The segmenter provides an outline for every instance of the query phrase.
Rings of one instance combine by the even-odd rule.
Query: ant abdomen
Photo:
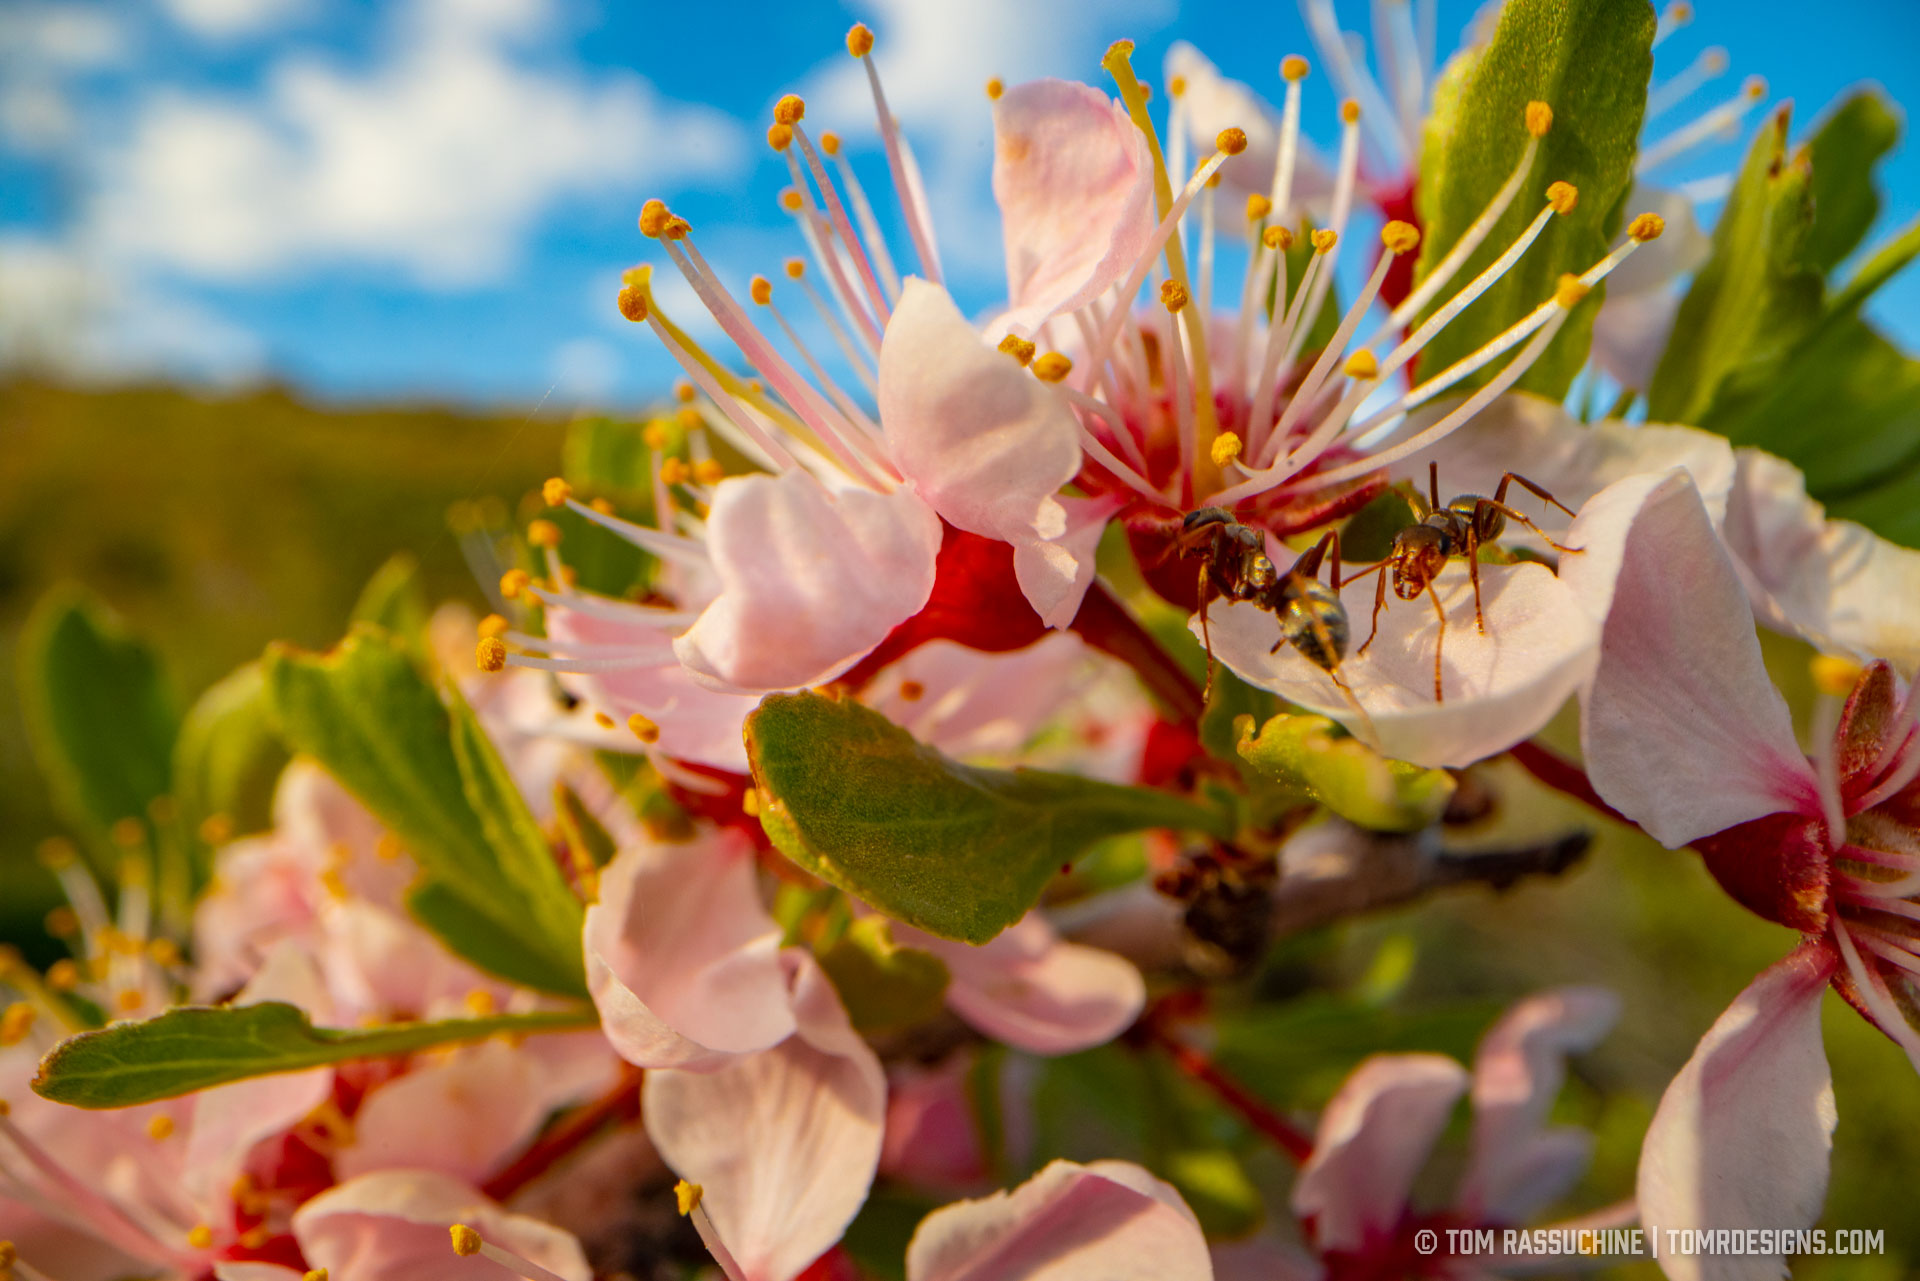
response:
[[[1456,497],[1448,505],[1448,510],[1464,518],[1473,529],[1476,539],[1481,543],[1490,543],[1499,538],[1506,528],[1506,517],[1499,504],[1486,500],[1482,496],[1469,494]]]
[[[1290,644],[1312,663],[1329,672],[1334,671],[1345,658],[1350,640],[1350,621],[1344,606],[1333,590],[1317,580],[1306,580],[1297,584],[1277,613],[1283,643]]]

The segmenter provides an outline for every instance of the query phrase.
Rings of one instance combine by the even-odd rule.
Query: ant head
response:
[[[1450,540],[1444,531],[1431,525],[1422,524],[1406,528],[1396,536],[1392,556],[1392,583],[1395,594],[1402,600],[1412,600],[1419,596],[1440,573],[1448,558]]]
[[[1182,521],[1183,530],[1189,532],[1208,525],[1220,524],[1232,526],[1235,522],[1232,513],[1221,507],[1211,506],[1198,509],[1187,514]]]

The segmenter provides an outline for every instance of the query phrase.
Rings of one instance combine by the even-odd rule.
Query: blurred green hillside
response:
[[[53,890],[30,855],[40,841],[61,830],[28,749],[16,692],[17,646],[22,623],[36,600],[57,581],[78,580],[104,599],[159,650],[181,705],[276,638],[316,647],[336,641],[357,594],[387,557],[403,550],[417,557],[430,599],[480,599],[444,518],[450,504],[487,495],[518,496],[557,468],[564,423],[523,413],[483,415],[432,408],[322,408],[275,389],[213,399],[159,387],[90,392],[33,382],[0,385],[0,793],[0,939],[36,932]]]

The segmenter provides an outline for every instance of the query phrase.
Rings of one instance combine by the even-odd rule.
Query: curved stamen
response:
[[[1330,0],[1300,0],[1302,13],[1310,33],[1344,95],[1361,103],[1369,116],[1386,123],[1394,118],[1382,91],[1363,63],[1356,63],[1351,55],[1348,42],[1349,34],[1341,30]],[[1403,172],[1412,166],[1405,142],[1394,130],[1374,128],[1372,135],[1390,169]],[[1361,38],[1354,34],[1353,39],[1358,44]]]
[[[1901,1013],[1877,968],[1864,965],[1843,921],[1836,917],[1832,920],[1830,932],[1840,951],[1853,986],[1870,1012],[1876,1024],[1903,1049],[1916,1069],[1920,1071],[1920,1037]]]
[[[866,71],[881,135],[896,193],[920,263],[922,276],[936,285],[943,283],[942,272],[916,164],[889,108],[877,70],[871,57],[872,33],[858,23],[848,35],[849,52],[862,63]]]
[[[1730,63],[1725,48],[1715,47],[1704,51],[1685,69],[1669,80],[1652,88],[1649,92],[1644,118],[1649,121],[1674,108],[1697,90],[1726,72]]]
[[[870,202],[850,162],[839,145],[836,136],[830,133],[822,135],[821,146],[834,161],[836,173],[846,189],[848,200],[860,229],[863,242],[870,250],[890,305],[897,304],[901,289],[900,278]]]
[[[805,154],[808,167],[826,205],[831,224],[866,285],[868,295],[883,331],[890,311],[872,264],[864,246],[854,231],[838,192],[803,125],[796,119],[792,125],[793,135]]]
[[[661,558],[704,568],[711,564],[705,545],[697,540],[637,525],[614,516],[602,513],[570,497],[566,502],[568,509],[648,552]]]
[[[1645,173],[1703,143],[1731,132],[1751,109],[1767,96],[1766,82],[1758,77],[1751,77],[1737,97],[1706,113],[1691,124],[1642,149],[1635,165],[1636,175]]]

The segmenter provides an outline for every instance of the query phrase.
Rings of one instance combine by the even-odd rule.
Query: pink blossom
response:
[[[331,1275],[362,1281],[410,1281],[423,1275],[484,1281],[501,1277],[501,1265],[492,1259],[457,1256],[449,1246],[449,1227],[464,1223],[479,1233],[481,1239],[568,1281],[590,1281],[591,1273],[577,1241],[570,1235],[541,1221],[505,1211],[468,1185],[443,1174],[411,1170],[388,1170],[352,1179],[309,1200],[293,1215],[292,1230],[307,1261]]]

